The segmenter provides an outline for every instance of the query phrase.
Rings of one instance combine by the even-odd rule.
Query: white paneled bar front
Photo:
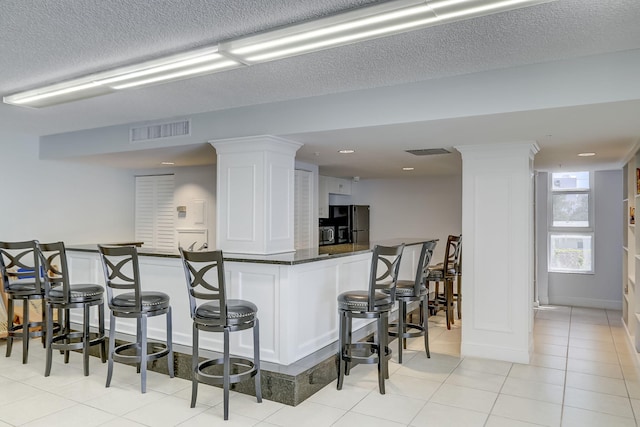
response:
[[[462,279],[462,292],[464,296],[461,354],[465,356],[480,357],[528,364],[533,347],[533,287],[534,257],[533,222],[533,157],[539,150],[537,143],[527,142],[516,143],[459,146],[455,148],[462,154],[463,168],[462,216],[463,252]]]

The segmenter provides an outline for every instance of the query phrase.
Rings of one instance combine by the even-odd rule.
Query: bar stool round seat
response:
[[[254,303],[240,299],[227,299],[224,268],[224,261],[222,250],[205,252],[187,251],[180,248],[186,279],[191,315],[193,321],[192,352],[192,391],[191,408],[195,407],[197,398],[198,382],[210,385],[223,385],[223,408],[225,421],[229,419],[229,392],[231,385],[255,377],[255,393],[258,404],[262,401],[260,372],[259,321],[257,314],[258,308]],[[199,331],[224,333],[223,346],[223,357],[199,361]],[[254,355],[253,359],[231,356],[230,351],[230,333],[253,328],[253,345]]]
[[[399,266],[404,245],[392,246],[384,246],[376,245],[373,250],[368,290],[351,290],[340,294],[337,299],[339,323],[338,376],[337,389],[341,391],[345,375],[349,375],[352,364],[377,364],[379,388],[380,394],[385,394],[385,386],[384,381],[388,376],[388,361],[391,356],[391,351],[388,346],[388,316],[395,303],[395,291]],[[376,331],[373,335],[373,339],[363,342],[352,342],[352,318],[369,319],[375,319]]]
[[[140,296],[142,311],[149,312],[159,310],[165,310],[169,308],[170,304],[170,296],[164,293],[155,291],[141,291]],[[136,294],[132,292],[130,293],[126,293],[115,296],[112,300],[112,306],[118,309],[130,309],[136,307]]]
[[[95,284],[75,284],[70,286],[70,302],[81,302],[95,300],[101,300],[104,293],[104,289],[102,286]],[[49,293],[49,299],[55,303],[64,299],[64,291],[59,288],[53,288]]]
[[[369,295],[367,291],[356,291],[350,291],[343,293],[338,296],[338,310],[366,311],[368,307]],[[375,292],[374,299],[373,311],[388,311],[392,309],[394,302],[390,295],[380,292]]]

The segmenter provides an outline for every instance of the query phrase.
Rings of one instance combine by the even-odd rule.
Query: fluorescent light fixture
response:
[[[416,168],[412,167],[403,167],[402,170],[405,171],[412,171]]]
[[[43,107],[105,94],[124,89],[173,81],[232,69],[263,62],[275,60],[433,26],[545,3],[558,0],[392,0],[379,4],[349,11],[332,16],[268,31],[207,47],[90,75],[3,97],[4,103],[32,107]]]
[[[343,154],[350,154],[355,152],[355,150],[351,149],[343,149],[338,151],[340,152],[338,153]]]
[[[577,156],[581,157],[589,157],[594,156],[597,154],[594,152],[585,152],[577,154],[579,155]]]
[[[405,32],[435,25],[457,21],[544,3],[557,0],[395,0],[372,6],[362,8],[340,14],[226,42],[219,45],[221,51],[229,52],[232,56],[248,64],[252,64],[279,59],[343,45]]]
[[[175,165],[175,162],[164,161],[160,163],[162,164],[160,165]]]
[[[238,60],[228,58],[219,53],[216,47],[207,47],[140,63],[135,65],[113,69],[60,83],[31,90],[4,97],[3,102],[10,104],[32,107],[43,107],[110,93],[122,89],[171,81],[226,70],[243,66]]]

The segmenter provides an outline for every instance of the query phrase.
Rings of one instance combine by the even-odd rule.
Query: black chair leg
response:
[[[258,403],[262,403],[261,380],[260,358],[259,335],[259,321],[256,317],[254,324],[253,331],[254,359],[254,364],[256,371],[255,380],[256,398]]]
[[[404,335],[406,327],[406,303],[403,301],[399,301],[397,329],[398,349],[398,363],[402,363],[403,348],[406,344],[406,340],[404,339]]]
[[[90,307],[88,304],[85,304],[83,308],[83,319],[84,323],[83,328],[83,366],[84,376],[89,376],[89,361],[90,339],[89,321]]]
[[[199,331],[194,322],[192,329],[192,387],[191,408],[195,408],[196,404],[198,388],[198,382],[197,375],[199,359],[198,355],[199,341]]]
[[[170,306],[166,315],[167,317],[166,322],[167,320],[167,341],[166,343],[169,351],[167,355],[168,371],[170,378],[174,378],[174,360],[172,346],[172,310]]]
[[[337,389],[341,391],[342,387],[346,368],[344,356],[345,356],[346,335],[345,331],[346,321],[344,312],[340,311],[339,314],[339,324],[338,357],[338,370]]]
[[[48,314],[46,319],[47,323],[46,330],[46,357],[45,372],[44,376],[46,377],[50,376],[51,369],[52,365],[52,354],[53,328],[52,315],[53,311],[50,305],[47,308]]]
[[[140,350],[140,365],[139,363],[141,374],[141,392],[146,393],[147,364],[147,319],[145,315],[140,316],[141,333]]]
[[[113,370],[114,357],[115,347],[115,317],[112,312],[110,315],[109,336],[108,364],[107,378],[106,383],[106,388],[110,387],[110,383],[112,378]]]
[[[223,382],[223,404],[224,420],[228,420],[229,416],[229,399],[230,377],[230,362],[229,335],[229,331],[228,327],[224,327],[224,349]]]
[[[428,321],[428,315],[427,311],[428,301],[428,297],[426,294],[420,302],[420,323],[423,329],[424,333],[424,340],[426,353],[428,358],[430,358],[429,338]]]
[[[23,313],[22,334],[22,338],[23,354],[22,363],[26,364],[28,360],[29,336],[29,303],[28,299],[23,299]]]
[[[13,324],[14,316],[14,303],[13,298],[8,298],[8,303],[7,310],[8,314],[7,321],[7,326],[8,324],[7,331],[8,331],[7,340],[6,357],[10,357],[12,350],[13,338],[12,333],[14,329],[14,322]]]
[[[107,353],[105,335],[105,323],[104,304],[100,304],[98,307],[99,329],[99,336],[103,338],[100,345],[101,360],[104,364],[107,360]]]

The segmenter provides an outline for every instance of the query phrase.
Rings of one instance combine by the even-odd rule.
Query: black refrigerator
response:
[[[360,244],[369,244],[369,219],[370,207],[367,205],[336,205],[330,207],[330,217],[333,224],[337,227],[338,233],[339,243],[345,242],[347,237],[349,243]]]

